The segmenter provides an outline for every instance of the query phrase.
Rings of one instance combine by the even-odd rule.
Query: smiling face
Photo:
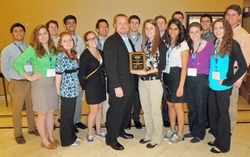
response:
[[[136,32],[138,31],[140,24],[139,20],[137,19],[131,19],[129,25],[131,31]]]
[[[47,30],[45,29],[47,28],[41,28],[38,32],[38,37],[37,35],[38,40],[42,45],[47,44],[48,44],[49,36],[49,34]]]
[[[202,32],[199,27],[196,27],[194,26],[190,28],[189,30],[189,34],[190,38],[194,41],[192,42],[200,41],[202,33]]]
[[[161,32],[165,31],[166,27],[166,23],[165,19],[161,18],[160,18],[156,20],[157,25],[160,31]]]
[[[62,35],[60,44],[65,50],[70,51],[73,47],[74,45],[74,41],[71,35],[67,34],[63,36]]]
[[[77,24],[75,20],[73,19],[68,19],[66,22],[66,24],[64,26],[67,32],[73,33],[74,35],[75,31]]]
[[[169,26],[168,31],[168,33],[171,38],[175,40],[178,35],[179,35],[180,31],[180,30],[177,26],[177,25],[173,23]]]
[[[155,31],[156,27],[152,24],[150,23],[146,23],[145,26],[145,32],[146,36],[151,40],[149,41],[153,41],[155,35],[156,29]]]
[[[98,32],[99,36],[103,37],[107,37],[107,35],[109,32],[109,27],[107,23],[105,22],[101,22],[98,24],[98,28],[95,30]]]
[[[85,40],[86,44],[87,45],[91,48],[96,48],[98,44],[98,40],[96,35],[95,34],[91,32],[92,33],[89,33],[86,37],[86,42]]]
[[[224,28],[223,23],[221,22],[216,22],[214,25],[213,32],[216,37],[217,38],[221,41],[223,36],[224,36],[225,31]]]
[[[56,24],[52,23],[50,23],[48,28],[50,35],[55,36],[57,36],[58,32],[58,28]]]
[[[23,41],[24,39],[25,32],[22,27],[15,27],[12,32],[11,34],[13,37],[15,41]]]
[[[242,15],[241,13],[240,16],[237,12],[237,11],[230,9],[228,10],[227,11],[225,15],[225,19],[228,21],[232,28],[236,26],[237,25],[239,20],[241,19]]]
[[[125,36],[127,33],[129,28],[128,19],[127,17],[123,16],[118,16],[116,19],[115,24],[114,22],[114,27],[117,33],[118,33],[122,36]]]
[[[210,18],[206,17],[203,17],[200,22],[201,24],[201,26],[204,32],[208,32],[210,29],[212,22],[211,23]]]

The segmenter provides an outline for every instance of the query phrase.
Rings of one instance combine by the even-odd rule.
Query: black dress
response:
[[[88,49],[85,49],[82,54],[80,58],[79,75],[78,73],[80,84],[83,90],[85,90],[86,98],[87,102],[89,105],[94,104],[98,104],[106,100],[106,89],[105,74],[104,63],[103,59],[101,61],[97,60],[91,53]],[[98,70],[87,79],[86,78],[87,76],[97,69],[98,67]],[[99,51],[103,58],[102,52]],[[100,68],[99,66],[100,64]]]

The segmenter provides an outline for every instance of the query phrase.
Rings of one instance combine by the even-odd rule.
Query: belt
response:
[[[30,81],[26,79],[22,79],[18,80],[17,79],[13,79],[11,80],[17,81],[30,82]]]
[[[140,76],[140,78],[143,82],[144,81],[157,80],[161,78],[157,77],[146,77]]]

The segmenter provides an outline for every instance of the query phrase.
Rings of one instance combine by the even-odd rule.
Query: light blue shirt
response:
[[[141,52],[142,46],[142,36],[139,32],[135,37],[133,37],[129,34],[128,33],[128,38],[131,40],[136,51],[137,52]]]
[[[83,40],[79,35],[75,33],[75,36],[74,34],[73,38],[75,42],[75,49],[77,52],[77,58],[79,59],[84,49],[84,44]]]
[[[104,43],[106,39],[107,38],[104,39],[100,37],[98,37],[98,42],[97,49],[101,50],[102,51],[103,51]]]
[[[131,44],[130,44],[128,36],[126,35],[127,36],[121,38],[124,40],[124,41],[127,48],[129,52],[133,52],[133,50]]]
[[[1,70],[4,76],[9,83],[11,80],[12,79],[20,80],[21,79],[25,79],[17,73],[12,67],[13,62],[17,59],[28,46],[24,41],[23,45],[19,45],[17,42],[13,42],[7,46],[2,50],[1,57]],[[27,65],[31,65],[31,63],[29,61],[25,64]],[[32,75],[32,72],[28,72],[29,75]]]

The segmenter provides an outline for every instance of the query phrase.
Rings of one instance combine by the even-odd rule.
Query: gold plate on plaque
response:
[[[146,64],[145,59],[146,61],[145,52],[132,52],[130,53],[129,53],[130,69],[130,71],[135,70],[146,70]]]

